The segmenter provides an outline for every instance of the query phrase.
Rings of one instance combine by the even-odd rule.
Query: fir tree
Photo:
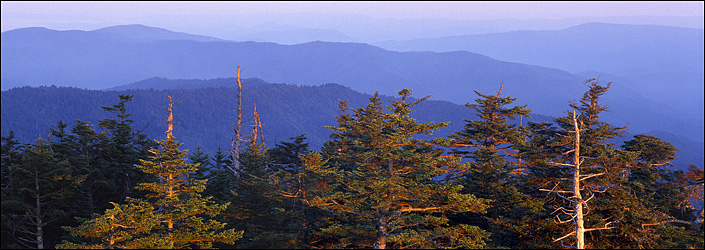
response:
[[[151,154],[147,151],[156,145],[143,134],[133,126],[134,121],[129,117],[133,114],[127,112],[127,103],[132,101],[133,95],[120,94],[119,97],[120,101],[116,104],[111,106],[102,106],[103,109],[115,115],[118,119],[104,119],[99,121],[99,127],[105,131],[100,133],[106,135],[105,140],[102,144],[100,154],[108,163],[109,172],[114,175],[109,178],[115,182],[119,191],[118,196],[121,200],[128,196],[138,197],[143,194],[134,193],[133,187],[138,183],[153,181],[152,177],[143,173],[134,167],[134,164],[139,163],[139,159],[144,159]]]
[[[54,246],[57,235],[48,236],[45,229],[61,220],[65,219],[70,209],[74,207],[72,202],[75,198],[77,188],[84,179],[72,176],[72,167],[66,160],[62,160],[55,154],[46,140],[39,138],[35,144],[27,145],[21,161],[10,166],[12,174],[5,184],[2,189],[3,228],[8,230],[13,239],[23,247],[41,249]]]
[[[530,211],[540,208],[517,189],[517,180],[516,176],[523,173],[518,161],[519,157],[513,145],[522,143],[524,139],[517,126],[508,122],[525,116],[530,117],[526,105],[507,108],[517,98],[501,97],[503,82],[497,95],[487,95],[474,91],[480,98],[475,100],[476,104],[466,104],[467,107],[475,110],[478,120],[466,120],[466,125],[462,131],[457,131],[450,137],[455,140],[452,151],[455,154],[471,160],[469,169],[462,175],[462,183],[465,188],[464,192],[471,193],[478,197],[490,200],[490,207],[485,214],[463,214],[461,220],[468,224],[477,225],[491,233],[489,245],[495,247],[511,247],[521,245],[524,238],[532,238],[523,229],[526,224],[531,223],[523,217],[530,215]]]
[[[416,139],[414,135],[429,135],[434,130],[444,127],[449,123],[419,123],[409,116],[412,107],[427,98],[408,103],[411,90],[405,89],[399,92],[401,100],[391,102],[388,113],[383,112],[379,96],[375,94],[366,108],[355,109],[353,115],[347,114],[346,102],[341,102],[337,126],[329,128],[335,131],[326,145],[323,154],[327,161],[318,153],[307,154],[304,159],[307,170],[318,176],[312,204],[333,213],[327,228],[321,228],[321,233],[333,237],[330,246],[341,247],[405,248],[456,247],[474,248],[483,247],[487,233],[474,226],[464,225],[449,225],[449,221],[444,215],[448,213],[471,212],[482,212],[487,208],[484,200],[461,192],[462,186],[455,182],[442,180],[441,176],[462,170],[464,166],[458,162],[460,158],[442,155],[444,151],[434,146],[431,141]],[[434,143],[447,145],[448,140],[436,139]]]
[[[304,134],[290,138],[293,142],[282,142],[268,151],[275,172],[270,183],[275,187],[276,191],[274,198],[278,202],[274,212],[277,219],[285,225],[280,232],[277,232],[277,236],[281,242],[281,246],[285,248],[312,247],[316,246],[316,241],[313,237],[313,232],[317,229],[315,225],[321,222],[319,218],[327,216],[318,216],[324,212],[315,207],[310,206],[309,194],[311,187],[312,181],[308,180],[304,165],[300,157],[307,154],[311,151],[308,148],[309,144],[304,142],[306,138]]]
[[[570,115],[556,119],[557,128],[544,124],[531,124],[530,128],[534,134],[529,136],[531,141],[522,148],[530,170],[529,176],[534,179],[533,184],[544,188],[535,188],[544,192],[543,197],[549,197],[544,193],[548,192],[552,198],[546,200],[546,208],[559,224],[552,226],[543,223],[543,230],[555,232],[563,231],[561,236],[552,235],[552,241],[564,246],[571,245],[580,249],[588,247],[604,247],[600,234],[611,233],[623,223],[625,216],[619,212],[626,203],[622,196],[624,190],[619,184],[625,180],[625,170],[635,157],[634,153],[614,148],[615,144],[606,141],[622,135],[626,127],[615,127],[600,120],[601,113],[609,109],[599,101],[610,87],[611,82],[604,86],[596,79],[588,79],[584,84],[590,88],[577,103],[569,104],[575,110]],[[571,242],[565,245],[565,241]]]
[[[201,148],[200,144],[195,147],[195,151],[188,154],[188,158],[192,164],[198,164],[198,170],[192,174],[195,179],[206,179],[207,175],[211,170],[211,165],[210,158],[209,154],[204,152],[202,146]]]
[[[199,164],[187,164],[186,151],[177,148],[182,144],[177,142],[172,134],[173,128],[172,102],[169,96],[170,101],[168,109],[169,113],[167,136],[163,141],[157,141],[158,147],[150,150],[153,155],[146,160],[140,159],[141,164],[135,165],[139,169],[158,178],[159,182],[141,183],[135,189],[149,191],[145,199],[128,199],[126,205],[114,204],[115,208],[106,211],[103,215],[96,215],[93,219],[84,221],[78,228],[66,228],[75,237],[97,237],[96,242],[78,244],[66,242],[59,246],[63,248],[91,248],[95,247],[112,248],[189,248],[193,247],[210,248],[213,242],[232,244],[242,236],[242,231],[236,233],[234,229],[217,232],[226,226],[225,224],[206,217],[215,217],[230,204],[217,205],[213,203],[210,197],[202,198],[200,194],[205,188],[206,180],[193,180],[188,174],[197,171]]]

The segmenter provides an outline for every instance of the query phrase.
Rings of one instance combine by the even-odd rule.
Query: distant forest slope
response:
[[[19,29],[2,32],[2,89],[7,90],[13,87],[53,85],[97,89],[105,89],[154,77],[177,79],[210,79],[234,76],[234,66],[243,66],[244,76],[255,76],[270,82],[317,86],[328,83],[337,83],[363,93],[372,94],[377,91],[384,95],[394,96],[401,88],[412,88],[418,96],[432,95],[431,99],[449,101],[461,105],[475,98],[473,89],[484,93],[495,92],[501,82],[505,82],[504,94],[518,98],[516,104],[528,104],[534,112],[559,116],[567,110],[566,102],[578,100],[586,88],[582,83],[587,78],[600,77],[600,72],[586,78],[558,69],[497,60],[484,55],[465,51],[441,52],[400,52],[387,50],[367,44],[353,43],[312,42],[293,45],[283,45],[272,43],[215,41],[211,39],[179,33],[170,33],[162,29],[135,25],[115,27],[92,31],[61,31],[38,28]],[[606,114],[606,120],[617,125],[630,124],[635,131],[668,130],[676,126],[680,127],[674,134],[703,142],[702,112],[693,114],[693,108],[703,107],[694,104],[684,108],[672,105],[678,102],[672,98],[649,98],[636,91],[646,87],[619,80],[615,81],[604,100],[614,113]],[[660,79],[660,85],[673,89],[681,89],[688,94],[676,99],[690,100],[699,93],[702,101],[702,81],[696,81],[698,88],[670,88],[686,82],[679,78]],[[591,56],[569,58],[578,61],[592,59],[602,62]],[[551,54],[530,54],[537,57],[551,57]],[[496,50],[503,51],[508,49],[497,46]],[[600,82],[607,83],[609,79],[601,78]],[[599,26],[592,31],[599,33]],[[598,43],[599,47],[610,43]]]
[[[186,88],[165,90],[158,87],[160,83],[145,89],[136,89],[105,91],[100,91],[63,87],[24,87],[2,92],[2,134],[6,135],[13,129],[18,139],[25,142],[31,141],[39,136],[46,137],[50,127],[60,120],[72,126],[77,118],[97,126],[97,120],[113,116],[108,112],[103,110],[100,106],[111,106],[119,101],[118,95],[123,93],[134,95],[133,101],[126,103],[136,128],[141,129],[152,138],[161,139],[166,128],[165,122],[167,111],[163,108],[168,102],[167,94],[171,96],[175,102],[184,101],[175,106],[175,113],[180,115],[175,118],[177,124],[174,133],[189,149],[199,144],[205,149],[212,152],[220,145],[226,151],[230,146],[230,139],[233,135],[232,130],[236,118],[235,79],[193,80],[170,80],[154,78],[149,80],[164,83],[183,83]],[[328,138],[330,131],[322,126],[336,125],[335,118],[338,114],[338,100],[348,100],[349,107],[354,108],[368,104],[370,95],[359,93],[341,85],[329,84],[314,87],[282,84],[269,84],[255,78],[243,80],[243,103],[246,119],[252,117],[253,104],[257,104],[257,110],[260,115],[267,143],[272,146],[275,140],[280,141],[305,133],[312,147],[320,147]],[[461,120],[473,118],[470,109],[463,106],[443,101],[427,101],[420,104],[414,114],[424,121],[451,121],[455,124],[454,128],[461,128],[465,123]],[[251,123],[247,122],[244,126],[247,132]],[[453,130],[448,128],[443,134],[450,134]],[[384,96],[382,100],[386,102],[392,98]],[[203,88],[208,82],[216,84]]]
[[[152,139],[163,139],[167,112],[163,107],[168,103],[167,94],[176,102],[184,101],[175,105],[174,113],[180,115],[175,118],[176,126],[173,134],[190,150],[199,144],[207,153],[214,153],[219,146],[226,152],[230,147],[230,141],[234,135],[232,130],[236,117],[235,78],[226,78],[203,80],[171,80],[160,78],[153,78],[116,88],[120,90],[101,91],[62,87],[30,87],[16,88],[2,92],[2,135],[6,135],[12,130],[21,142],[31,142],[39,136],[46,137],[50,128],[60,120],[72,127],[77,119],[87,121],[100,131],[97,125],[100,119],[114,117],[100,107],[117,104],[121,93],[134,95],[133,100],[126,105],[136,128],[141,129]],[[368,104],[370,95],[361,93],[337,84],[328,84],[320,86],[302,86],[268,83],[256,78],[243,79],[243,102],[246,119],[252,118],[253,103],[260,114],[267,146],[272,147],[276,142],[287,141],[291,138],[305,133],[312,149],[318,150],[332,132],[323,126],[336,125],[335,118],[338,114],[338,100],[348,100],[348,107],[357,108]],[[472,109],[450,102],[428,100],[417,106],[411,116],[423,122],[431,121],[438,122],[452,121],[453,126],[438,130],[433,137],[444,137],[456,130],[461,130],[465,123],[463,119],[475,120]],[[676,163],[678,169],[684,169],[691,163],[703,165],[702,144],[658,130],[654,135],[672,143],[680,149]],[[537,122],[552,121],[551,117],[539,114],[532,114],[533,118],[525,118],[523,122],[533,121]],[[243,126],[248,133],[251,122],[247,121]],[[467,102],[474,103],[475,96],[469,96]],[[391,97],[383,96],[383,101],[387,104]],[[626,140],[632,139],[627,135]]]
[[[463,50],[481,54],[503,61],[522,63],[560,69],[573,73],[588,71],[602,72],[630,79],[629,86],[638,93],[653,100],[658,100],[695,115],[703,113],[704,69],[705,65],[704,38],[704,29],[700,29],[650,25],[634,25],[599,23],[588,23],[560,30],[524,30],[500,33],[468,35],[400,41],[388,41],[373,44],[389,50],[402,51],[431,51],[438,52]],[[700,114],[699,121],[704,121]]]

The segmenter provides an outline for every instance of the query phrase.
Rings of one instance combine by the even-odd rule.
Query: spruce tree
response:
[[[107,248],[211,248],[213,242],[232,244],[242,236],[242,231],[236,233],[234,229],[220,231],[226,224],[207,218],[216,216],[230,204],[217,205],[210,201],[211,197],[203,198],[200,193],[205,189],[206,180],[195,180],[188,175],[198,170],[198,163],[188,165],[186,157],[187,151],[177,148],[183,143],[178,143],[172,134],[173,128],[172,102],[169,96],[170,102],[167,108],[169,113],[167,134],[165,140],[157,141],[158,147],[149,150],[153,155],[146,159],[140,159],[141,164],[134,165],[145,173],[155,176],[159,181],[139,184],[136,189],[150,192],[145,199],[128,198],[125,205],[113,203],[115,207],[106,211],[103,215],[96,215],[93,219],[84,221],[79,227],[67,228],[74,237],[96,237],[92,242],[77,244],[64,241],[60,248],[92,248],[96,247]]]
[[[3,228],[20,247],[41,249],[52,247],[59,236],[47,233],[47,228],[61,220],[65,220],[75,206],[71,203],[75,200],[78,186],[84,179],[72,175],[72,167],[68,161],[60,159],[53,151],[50,144],[40,137],[35,143],[25,146],[21,162],[11,160],[9,168],[11,174],[5,181],[2,191]],[[8,157],[14,156],[10,151]]]
[[[200,144],[195,147],[195,151],[188,154],[188,158],[192,164],[198,163],[198,170],[192,174],[195,179],[206,179],[207,175],[211,170],[210,157],[208,153],[204,152],[202,146],[201,148]]]
[[[108,160],[101,156],[101,149],[106,146],[107,139],[105,134],[97,133],[89,123],[76,119],[76,124],[71,128],[70,133],[64,133],[64,128],[66,125],[59,121],[56,130],[52,129],[53,135],[59,139],[54,145],[55,151],[74,166],[74,175],[83,177],[86,179],[79,188],[80,194],[78,201],[78,213],[73,215],[75,217],[86,217],[109,208],[109,202],[122,193],[119,184],[114,180],[114,176],[119,175],[115,171],[116,169],[108,167],[110,165]]]
[[[150,154],[148,150],[157,145],[144,134],[133,126],[134,121],[130,117],[133,115],[127,111],[127,103],[133,100],[134,95],[120,94],[118,103],[111,106],[104,106],[101,108],[117,116],[113,119],[107,118],[99,121],[99,126],[103,131],[105,141],[101,143],[101,149],[100,156],[108,162],[108,171],[113,175],[109,178],[117,185],[119,201],[129,196],[137,198],[143,195],[134,191],[133,187],[139,183],[153,181],[152,176],[145,174],[134,167],[134,164],[139,163],[139,159],[146,159]]]
[[[600,235],[617,232],[626,217],[622,209],[628,203],[624,198],[624,188],[620,185],[626,178],[626,169],[635,157],[634,153],[615,148],[615,143],[607,142],[622,135],[627,127],[615,127],[601,120],[601,113],[609,110],[601,102],[601,98],[610,87],[611,83],[604,86],[596,79],[588,79],[584,84],[589,87],[579,102],[569,104],[574,110],[567,116],[556,119],[557,128],[547,124],[529,124],[533,134],[529,136],[530,142],[519,148],[523,150],[525,163],[529,165],[529,175],[536,189],[544,192],[543,197],[552,197],[545,200],[547,205],[546,209],[558,224],[552,226],[542,223],[543,230],[553,231],[552,241],[564,246],[573,246],[578,248],[603,247],[617,247],[603,244],[605,238]],[[563,231],[558,235],[554,234]]]
[[[304,165],[300,157],[309,153],[309,144],[304,142],[306,138],[304,134],[290,138],[291,142],[281,142],[268,151],[275,172],[270,182],[275,187],[276,192],[273,198],[277,201],[274,213],[277,219],[285,224],[282,229],[276,236],[284,248],[314,247],[317,245],[314,236],[314,232],[317,228],[317,224],[322,222],[318,219],[326,216],[319,216],[323,212],[318,208],[310,206],[309,194],[311,187],[312,181],[308,180]]]
[[[671,171],[669,168],[675,156],[676,147],[656,137],[645,135],[635,135],[633,139],[624,143],[621,147],[638,155],[628,169],[628,178],[620,184],[628,193],[620,197],[624,207],[629,209],[622,209],[625,218],[620,225],[620,232],[606,235],[604,240],[612,245],[619,245],[620,247],[639,248],[703,248],[703,231],[697,228],[702,225],[702,220],[698,221],[696,216],[698,211],[691,203],[696,199],[702,200],[702,190],[696,196],[691,197],[688,184],[697,182],[688,181],[683,171]],[[702,179],[702,170],[699,178]]]
[[[232,201],[233,195],[232,191],[234,190],[235,177],[232,171],[227,167],[231,164],[229,161],[229,156],[225,154],[219,146],[217,150],[211,158],[213,166],[207,174],[208,181],[206,185],[207,187],[203,194],[206,196],[212,196],[214,201],[220,204]]]
[[[435,130],[448,126],[448,122],[442,123],[419,123],[409,116],[414,106],[428,97],[407,104],[412,90],[405,89],[399,92],[400,100],[392,101],[388,109],[389,113],[384,113],[378,92],[371,99],[367,107],[354,109],[354,115],[346,114],[347,109],[346,102],[340,102],[340,115],[337,119],[339,126],[330,127],[334,132],[321,153],[311,153],[304,157],[305,165],[315,176],[312,204],[330,212],[329,225],[321,229],[321,233],[329,236],[329,245],[323,247],[412,248],[453,247],[476,248],[483,247],[488,234],[476,227],[462,224],[450,225],[445,213],[482,212],[486,209],[485,201],[470,194],[462,193],[462,186],[457,182],[443,180],[444,175],[460,172],[465,167],[457,157],[443,155],[444,151],[433,144],[448,145],[448,139],[421,140],[414,137],[420,135],[430,135]]]
[[[10,131],[7,136],[1,136],[0,141],[1,145],[0,149],[1,175],[1,186],[2,190],[0,199],[3,203],[1,214],[1,232],[1,236],[0,247],[4,249],[13,248],[19,248],[24,247],[18,243],[12,233],[14,229],[10,222],[10,218],[18,212],[24,212],[22,211],[6,209],[4,202],[10,199],[13,199],[16,194],[7,192],[8,189],[18,167],[22,162],[21,144],[15,139],[14,131]]]
[[[263,144],[256,141],[256,135],[253,134],[240,152],[239,158],[240,164],[240,168],[236,170],[237,175],[235,176],[233,190],[234,191],[233,202],[234,217],[230,219],[236,227],[245,229],[245,233],[242,240],[238,243],[238,248],[277,248],[277,242],[272,240],[271,231],[277,230],[281,219],[271,216],[275,206],[273,198],[275,190],[269,183],[269,177],[273,174],[273,170],[270,166],[270,161]]]
[[[491,233],[489,246],[496,247],[506,247],[521,246],[524,238],[532,238],[523,229],[528,222],[530,211],[538,209],[538,204],[534,203],[517,188],[518,180],[516,176],[524,173],[518,162],[519,157],[517,151],[513,148],[515,144],[521,144],[524,139],[517,126],[509,121],[529,117],[530,110],[526,109],[526,105],[509,107],[517,98],[501,97],[503,82],[497,95],[487,95],[474,91],[480,98],[475,100],[476,104],[466,104],[466,107],[473,109],[478,118],[477,120],[465,120],[466,124],[463,130],[454,132],[450,137],[455,140],[452,151],[454,154],[470,160],[470,165],[467,171],[461,175],[464,192],[471,193],[480,198],[491,200],[486,214],[464,214],[458,219],[472,225],[477,225]]]

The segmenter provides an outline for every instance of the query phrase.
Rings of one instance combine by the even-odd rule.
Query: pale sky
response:
[[[100,2],[88,2],[84,1],[70,2],[50,1],[42,2],[2,1],[2,31],[19,28],[36,26],[87,25],[103,26],[126,23],[135,23],[159,16],[203,15],[220,17],[244,14],[281,13],[354,13],[383,18],[396,18],[431,19],[436,18],[459,19],[545,19],[593,16],[703,16],[703,1],[670,1],[656,2],[652,1],[640,2],[631,1],[619,2],[602,1],[594,2],[577,1],[517,2],[498,1],[480,2],[473,1],[463,2],[454,1],[448,2],[437,1],[419,2],[415,1],[407,2],[400,1],[380,2],[325,2],[321,1],[307,2],[269,2],[265,1],[239,2],[141,2],[137,1],[121,2],[110,1]]]

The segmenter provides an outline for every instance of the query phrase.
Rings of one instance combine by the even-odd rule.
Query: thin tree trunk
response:
[[[387,217],[385,216],[381,216],[378,221],[378,237],[376,242],[374,246],[374,249],[386,249],[387,230],[387,226],[386,221]],[[384,213],[385,211],[381,212]]]
[[[374,246],[374,249],[386,249],[386,244],[387,236],[389,235],[388,230],[388,223],[390,211],[389,212],[390,207],[388,205],[383,208],[377,214],[378,220],[377,231],[378,229],[377,235],[378,234],[377,240]],[[389,159],[387,170],[391,179],[393,172],[393,162]],[[392,192],[387,192],[386,200],[390,201],[394,198]]]
[[[236,171],[240,169],[239,155],[240,155],[241,130],[242,126],[242,101],[241,97],[242,87],[240,79],[240,67],[238,66],[237,78],[238,86],[238,92],[236,96],[238,100],[237,116],[237,120],[234,128],[235,136],[231,145],[232,167],[231,171],[233,171],[235,175],[237,173]]]
[[[584,249],[585,245],[584,240],[584,231],[585,233],[583,214],[583,200],[580,191],[580,129],[579,129],[575,113],[573,110],[573,119],[575,134],[574,159],[573,159],[575,168],[573,175],[573,190],[574,198],[576,202],[575,207],[575,220],[576,230],[575,228],[576,245],[577,249]]]
[[[35,183],[36,197],[35,195],[36,203],[36,214],[35,212],[36,220],[36,225],[37,233],[36,231],[37,247],[39,249],[44,249],[43,238],[43,228],[41,216],[41,202],[40,189],[38,177],[38,169],[35,168]]]

